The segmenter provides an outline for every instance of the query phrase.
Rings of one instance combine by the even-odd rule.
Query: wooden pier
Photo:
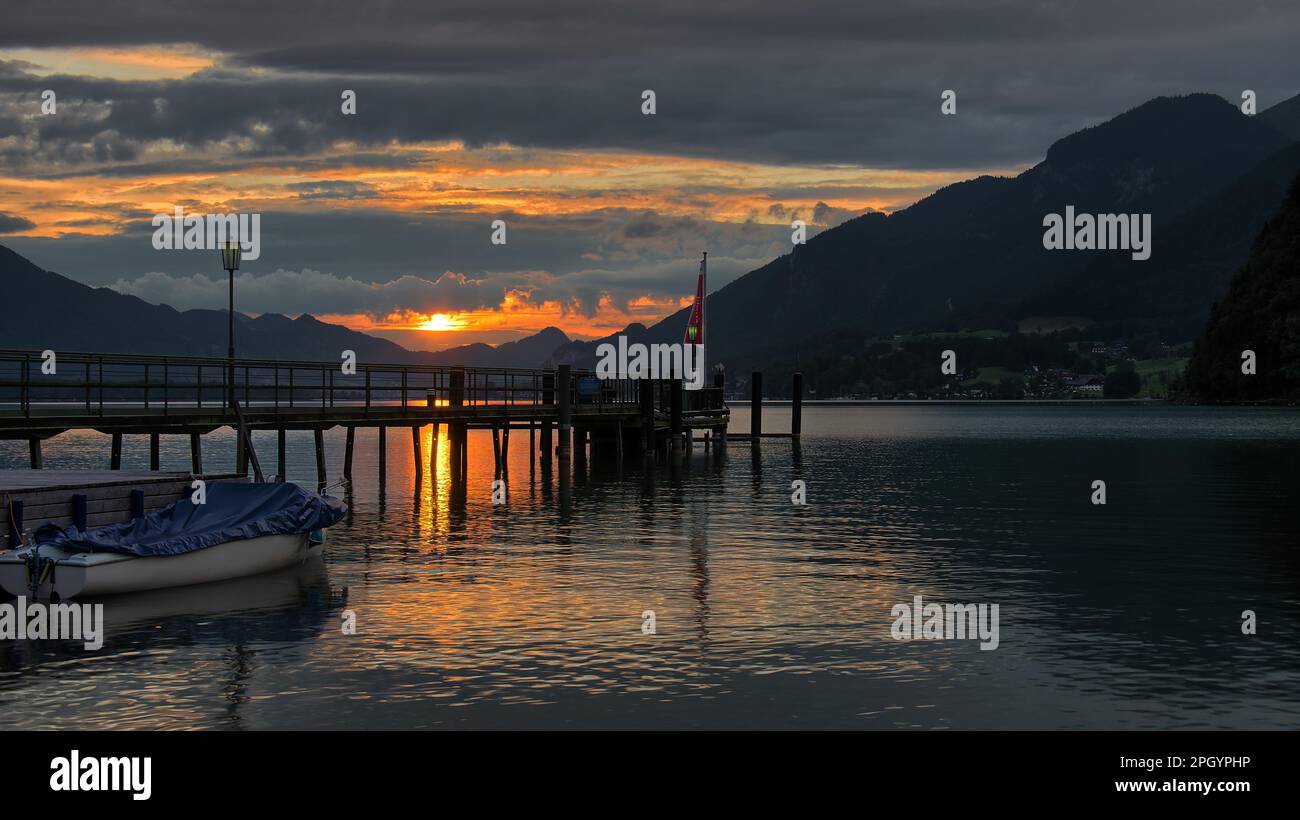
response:
[[[28,441],[32,469],[43,468],[42,441],[70,430],[91,429],[109,435],[108,471],[120,471],[123,436],[149,436],[151,472],[159,469],[160,438],[167,435],[188,437],[194,474],[203,474],[201,436],[221,427],[236,429],[236,476],[247,476],[250,466],[258,480],[285,475],[285,432],[310,429],[314,434],[319,485],[327,484],[323,431],[340,425],[346,428],[343,479],[351,480],[355,431],[359,427],[379,428],[382,480],[387,432],[392,428],[409,429],[418,470],[423,470],[420,429],[427,424],[445,428],[451,445],[453,477],[465,469],[468,430],[490,428],[498,467],[507,456],[511,431],[528,430],[530,447],[538,460],[586,458],[588,448],[607,450],[621,460],[625,454],[659,455],[682,452],[699,430],[722,446],[729,417],[720,385],[687,391],[681,379],[606,380],[563,364],[549,370],[293,361],[76,353],[0,350],[0,438]],[[253,430],[278,431],[274,473],[263,473],[264,461],[251,446]]]

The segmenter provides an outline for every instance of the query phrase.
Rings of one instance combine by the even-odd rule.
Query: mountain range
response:
[[[1300,130],[1300,96],[1252,117],[1216,95],[1199,94],[1174,98],[1157,98],[1100,125],[1080,131],[1053,144],[1042,162],[1013,178],[982,177],[948,186],[894,214],[869,213],[828,230],[709,296],[709,359],[750,368],[779,357],[802,341],[842,329],[869,330],[882,337],[909,331],[1014,326],[1019,319],[1048,316],[1085,317],[1092,322],[1158,330],[1172,342],[1194,339],[1266,220],[1277,208],[1300,165],[1300,149],[1291,133]],[[1154,225],[1153,254],[1147,261],[1135,261],[1127,251],[1048,251],[1042,244],[1044,214],[1062,213],[1067,205],[1086,213],[1151,213]],[[688,315],[685,309],[648,328],[630,327],[627,335],[646,342],[678,341]],[[595,344],[578,342],[556,356],[582,362]]]
[[[1276,212],[1300,166],[1300,96],[1250,117],[1217,95],[1160,97],[1053,143],[1042,161],[1013,178],[984,176],[951,185],[895,213],[869,212],[820,234],[708,296],[709,357],[735,373],[766,364],[823,335],[852,329],[884,337],[913,331],[992,327],[1013,329],[1024,320],[1067,319],[1113,328],[1158,332],[1170,343],[1195,339],[1265,223]],[[0,247],[0,279],[14,304],[34,306],[0,322],[0,346],[209,355],[225,355],[225,311],[179,310],[68,280]],[[361,360],[531,367],[554,361],[590,367],[599,341],[572,341],[557,327],[499,347],[475,344],[428,354],[304,315],[296,319],[268,313],[254,318],[238,314],[236,333],[241,356],[329,360],[352,348]],[[1043,242],[1043,217],[1069,207],[1080,213],[1151,214],[1153,229],[1151,257],[1138,262],[1125,250],[1047,250]],[[636,323],[622,331],[634,342],[680,342],[690,309],[683,309],[648,327]]]
[[[0,274],[11,310],[0,325],[0,348],[42,349],[210,356],[226,355],[229,312],[222,310],[177,310],[105,288],[93,288],[41,268],[11,250],[0,245]],[[307,313],[294,318],[272,313],[252,317],[236,312],[235,334],[238,354],[243,357],[286,360],[323,361],[339,359],[343,350],[354,350],[360,361],[424,364],[460,364],[483,367],[536,367],[570,339],[564,332],[551,326],[528,337],[494,347],[479,342],[436,352],[412,351],[387,340],[322,321]]]

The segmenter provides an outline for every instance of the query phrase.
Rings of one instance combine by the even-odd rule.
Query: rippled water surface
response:
[[[842,728],[1300,727],[1300,412],[1270,409],[985,407],[806,407],[802,445],[779,439],[692,454],[671,465],[594,459],[571,476],[530,464],[526,432],[511,435],[508,506],[491,506],[492,448],[488,433],[471,433],[469,483],[463,498],[449,488],[444,435],[436,471],[415,488],[410,435],[390,431],[387,488],[378,489],[375,431],[359,430],[351,517],[331,530],[324,559],[287,572],[202,587],[105,599],[108,634],[98,653],[70,644],[0,643],[0,725],[7,728],[838,727]],[[1000,647],[981,652],[976,641],[895,641],[890,608],[917,595],[934,602],[999,604]],[[107,466],[106,437],[70,433],[45,443],[46,468]],[[315,483],[310,433],[290,433],[290,478]],[[208,469],[229,465],[234,446],[223,430],[204,439]],[[164,469],[188,470],[188,439],[164,440]],[[0,467],[26,467],[25,443],[0,442]],[[127,440],[124,467],[138,470],[147,464],[147,440]],[[343,435],[326,433],[331,479],[341,470]],[[809,504],[795,507],[789,498],[793,479],[806,481]],[[274,434],[257,434],[263,461],[274,460]],[[785,410],[766,409],[767,428],[786,430]],[[1258,635],[1241,634],[1245,609],[1258,613]],[[1089,503],[1096,479],[1107,482],[1107,505]],[[356,612],[357,634],[341,633],[343,610]],[[642,612],[654,611],[656,634],[643,634]],[[749,429],[746,413],[737,408],[732,430]]]

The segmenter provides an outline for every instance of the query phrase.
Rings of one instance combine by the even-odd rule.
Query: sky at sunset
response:
[[[1209,91],[1233,99],[1253,87],[1263,108],[1292,92],[1263,84],[1294,44],[1264,3],[992,3],[982,6],[931,0],[887,10],[870,3],[790,4],[606,3],[598,15],[561,2],[318,3],[193,5],[143,1],[90,27],[77,25],[97,3],[48,0],[0,28],[0,241],[52,271],[181,309],[225,306],[225,275],[214,252],[154,250],[152,217],[174,211],[260,213],[262,254],[237,279],[237,308],[246,312],[309,313],[429,351],[471,341],[504,342],[553,324],[578,337],[605,335],[635,321],[650,323],[688,303],[700,251],[709,251],[712,290],[789,251],[791,219],[805,219],[812,234],[872,209],[894,211],[949,183],[984,173],[1014,174],[1038,161],[1053,140],[1161,94]],[[958,115],[940,115],[940,93],[957,90]],[[491,244],[492,221],[507,225],[506,245]],[[42,114],[42,91],[56,92],[57,113]],[[356,114],[341,112],[342,91],[356,92]],[[656,114],[641,113],[645,89],[656,91]]]

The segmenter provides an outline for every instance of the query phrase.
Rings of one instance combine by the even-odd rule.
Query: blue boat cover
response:
[[[276,534],[306,533],[333,525],[344,517],[348,507],[336,498],[309,493],[293,483],[250,483],[216,482],[206,487],[206,504],[195,504],[187,498],[140,518],[81,531],[75,527],[65,529],[50,525],[43,526],[34,534],[37,546],[50,545],[69,552],[110,552],[144,556],[178,555],[234,541]]]

